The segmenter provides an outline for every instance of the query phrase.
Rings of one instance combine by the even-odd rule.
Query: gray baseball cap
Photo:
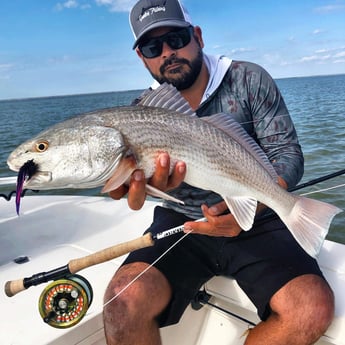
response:
[[[135,40],[133,47],[135,49],[139,41],[146,33],[155,28],[166,26],[175,27],[188,27],[192,24],[190,16],[179,0],[139,0],[132,9],[130,13],[130,24]]]

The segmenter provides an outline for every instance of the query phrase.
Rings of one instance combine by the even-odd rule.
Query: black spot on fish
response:
[[[21,196],[23,189],[23,187],[25,180],[29,180],[38,170],[38,166],[32,159],[23,164],[18,173],[17,179],[16,194],[16,211],[19,216],[20,202]]]

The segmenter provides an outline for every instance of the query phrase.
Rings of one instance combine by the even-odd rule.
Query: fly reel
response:
[[[92,302],[93,294],[92,288],[89,282],[83,277],[79,275],[71,275],[64,279],[60,279],[52,282],[42,292],[39,299],[39,311],[44,322],[53,327],[58,328],[66,328],[74,326],[83,318]]]

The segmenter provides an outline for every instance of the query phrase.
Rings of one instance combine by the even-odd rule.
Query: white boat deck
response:
[[[143,210],[135,212],[129,209],[125,200],[115,201],[107,198],[68,196],[26,196],[22,201],[21,214],[18,218],[15,212],[14,201],[10,202],[0,199],[0,284],[2,288],[6,281],[27,277],[65,265],[72,259],[84,256],[113,245],[139,237],[150,223],[154,202],[147,202]],[[58,345],[63,344],[105,344],[102,320],[103,296],[107,284],[124,258],[124,256],[78,272],[90,282],[94,292],[93,301],[84,319],[76,326],[66,329],[56,329],[45,324],[42,320],[38,310],[39,296],[47,284],[38,285],[9,298],[2,291],[0,299],[2,314],[0,325],[1,343],[5,345],[50,344]],[[208,345],[212,344],[223,345],[242,344],[244,340],[243,334],[248,327],[248,324],[211,307],[206,306],[198,311],[188,308],[180,324],[162,329],[163,345]],[[317,343],[320,345],[332,344],[345,345],[345,300],[343,292],[345,287],[345,253],[343,245],[326,241],[320,256],[321,267],[336,293],[336,318],[324,337]],[[206,291],[212,295],[211,302],[231,311],[255,323],[259,321],[254,307],[234,281],[217,277],[206,284]],[[18,265],[12,261],[21,256],[27,256],[30,261]]]

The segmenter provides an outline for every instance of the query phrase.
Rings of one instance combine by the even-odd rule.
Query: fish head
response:
[[[7,162],[10,169],[17,172],[28,162],[32,161],[36,168],[34,173],[25,180],[24,187],[39,190],[48,189],[71,188],[91,188],[102,186],[112,174],[123,155],[126,150],[123,138],[120,132],[114,128],[101,125],[88,125],[70,126],[61,125],[52,127],[20,145],[9,156]]]

